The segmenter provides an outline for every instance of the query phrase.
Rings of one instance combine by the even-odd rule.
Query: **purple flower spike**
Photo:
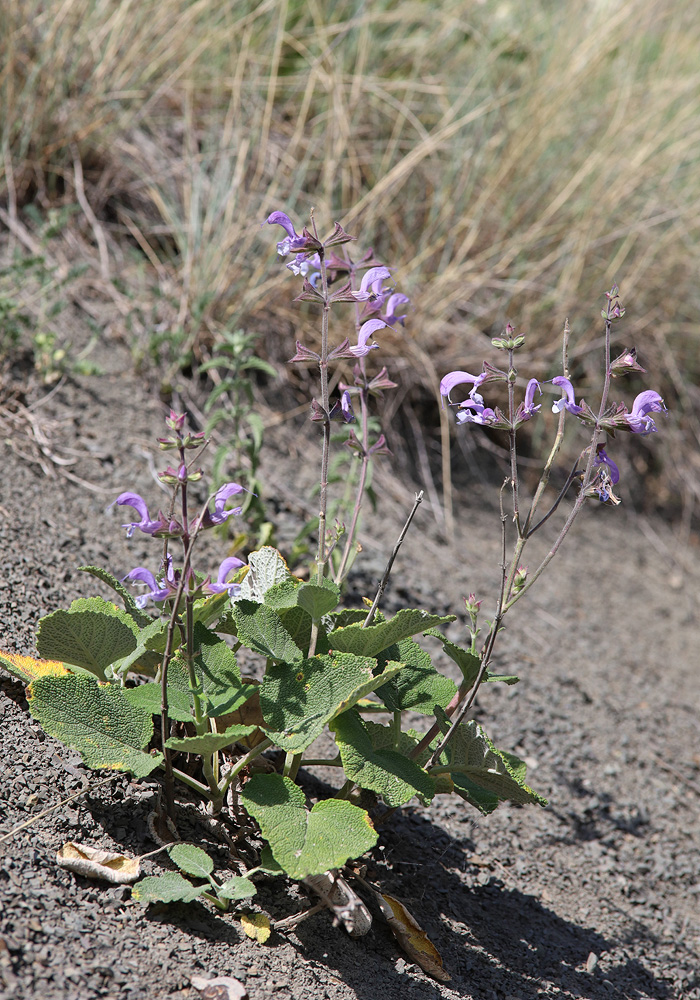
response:
[[[368,345],[367,342],[370,337],[380,329],[385,328],[387,324],[378,319],[372,319],[365,322],[360,329],[358,337],[358,344],[354,347],[350,347],[350,353],[356,357],[363,357],[367,355],[371,349],[378,348],[379,345],[375,344]]]
[[[568,378],[561,376],[557,376],[551,380],[553,384],[558,386],[564,390],[566,394],[566,398],[555,400],[552,406],[552,411],[559,414],[563,408],[574,414],[580,414],[582,411],[582,407],[576,404],[574,390],[571,382]]]
[[[639,394],[634,400],[631,412],[624,416],[632,432],[644,435],[657,431],[655,422],[648,414],[652,412],[668,412],[661,395],[652,390],[646,390]]]
[[[146,503],[140,495],[134,493],[126,492],[121,494],[114,502],[118,505],[127,505],[132,507],[141,517],[140,521],[131,522],[123,525],[126,530],[127,537],[131,537],[135,529],[138,528],[146,534],[152,534],[163,526],[161,520],[151,520]]]
[[[306,241],[304,237],[297,234],[290,218],[284,213],[279,210],[270,214],[266,221],[269,224],[276,224],[281,226],[287,233],[287,238],[277,243],[277,251],[280,256],[285,257],[291,252],[306,250]]]
[[[245,562],[235,557],[230,557],[223,560],[219,568],[217,575],[217,582],[208,584],[206,588],[209,593],[216,594],[226,592],[232,600],[240,595],[241,588],[240,584],[234,583],[227,583],[226,578],[232,572],[246,565]]]
[[[475,376],[465,371],[453,371],[447,375],[441,380],[440,387],[440,394],[451,402],[450,393],[457,385],[465,383],[472,383],[472,388],[469,395],[477,395],[475,390],[479,387],[486,377],[483,373],[479,376]]]
[[[351,293],[353,298],[357,301],[366,301],[376,299],[382,294],[383,288],[382,289],[383,281],[390,278],[390,271],[384,266],[370,268],[365,274],[362,279],[359,291],[355,291]]]

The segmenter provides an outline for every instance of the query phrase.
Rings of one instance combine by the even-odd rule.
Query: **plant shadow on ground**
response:
[[[651,995],[660,1000],[671,996],[667,986],[652,975],[641,963],[631,958],[602,974],[586,972],[586,961],[591,951],[598,955],[611,950],[616,943],[589,927],[564,919],[533,896],[506,887],[492,876],[486,885],[466,883],[461,873],[469,868],[469,839],[457,840],[426,819],[409,811],[382,835],[380,849],[385,859],[381,866],[369,864],[373,881],[378,881],[382,891],[397,895],[416,917],[440,951],[452,979],[448,987],[460,996],[503,996],[527,1000],[534,1000],[550,990],[565,990],[567,995],[593,1000],[614,995],[630,997]],[[295,931],[308,958],[336,967],[338,974],[364,1000],[375,1000],[374,986],[367,981],[366,945],[354,941],[352,952],[340,948],[337,954],[329,953],[328,942],[318,935],[314,917]],[[391,962],[400,953],[385,923],[375,919],[374,932],[377,951]],[[405,978],[405,996],[426,995],[427,981],[419,984],[398,969],[394,974]],[[419,883],[405,872],[422,868]],[[422,887],[420,896],[411,895],[416,886]],[[442,995],[436,983],[432,988],[436,997]],[[651,946],[655,941],[646,931]],[[437,869],[432,879],[430,867]]]

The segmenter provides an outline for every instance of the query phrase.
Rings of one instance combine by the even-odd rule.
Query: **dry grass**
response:
[[[152,288],[159,320],[181,331],[186,343],[204,351],[223,323],[244,322],[272,304],[280,318],[310,337],[311,317],[289,311],[290,285],[273,260],[271,236],[260,239],[259,221],[277,207],[303,220],[312,205],[324,226],[337,218],[391,261],[400,285],[415,299],[408,346],[395,338],[388,349],[409,358],[401,377],[434,393],[438,374],[453,367],[477,368],[492,336],[509,319],[529,336],[521,369],[554,374],[553,348],[567,315],[571,317],[574,371],[583,387],[596,376],[601,293],[617,280],[629,309],[624,332],[678,411],[676,448],[685,447],[686,462],[673,465],[670,492],[684,490],[688,504],[700,478],[697,462],[700,356],[700,169],[700,25],[694,0],[572,0],[568,3],[446,0],[438,9],[423,0],[328,0],[17,0],[0,11],[0,92],[4,109],[0,150],[0,198],[15,223],[28,200],[45,207],[59,199],[83,205],[83,228],[94,249],[94,272],[104,280],[119,279],[139,300]]]

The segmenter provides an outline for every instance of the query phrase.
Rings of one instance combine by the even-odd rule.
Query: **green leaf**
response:
[[[172,737],[167,740],[165,745],[171,749],[180,750],[188,753],[205,754],[210,754],[227,747],[255,731],[258,726],[232,725],[223,733],[208,733],[198,736],[180,738]]]
[[[299,879],[342,866],[348,859],[359,857],[376,844],[377,834],[366,811],[345,801],[334,799],[325,800],[316,804],[310,812],[306,809],[304,792],[289,779],[277,774],[255,774],[245,785],[240,796],[244,806],[258,823],[275,859],[292,878]]]
[[[83,667],[104,680],[106,667],[133,651],[137,644],[138,625],[127,613],[99,597],[74,600],[69,610],[58,610],[41,619],[37,635],[37,650],[44,659],[57,660]]]
[[[126,656],[113,662],[109,669],[114,677],[125,677],[130,670],[137,669],[141,673],[153,676],[162,661],[162,653],[156,652],[154,648],[159,645],[162,639],[164,648],[167,624],[163,619],[150,620],[148,625],[140,630],[137,636],[137,646]]]
[[[338,586],[328,579],[324,579],[321,585],[310,583],[303,584],[296,590],[297,604],[309,613],[312,619],[317,621],[323,616],[336,608],[340,600],[340,591]]]
[[[79,752],[87,765],[95,770],[100,768],[130,772],[139,778],[150,774],[163,760],[162,754],[150,755],[142,751],[153,735],[153,721],[150,712],[131,704],[120,687],[111,685],[99,685],[93,678],[83,675],[62,677],[45,676],[33,681],[28,690],[28,699],[32,716],[38,720],[47,733]]]
[[[383,652],[382,660],[386,655],[388,662],[399,661],[405,665],[399,676],[381,688],[379,696],[390,711],[408,710],[432,716],[436,704],[446,708],[458,690],[453,681],[438,672],[432,663],[430,655],[412,639],[407,638]]]
[[[257,892],[256,887],[250,879],[240,876],[234,876],[223,884],[216,890],[217,896],[221,899],[239,900],[253,897]]]
[[[328,635],[329,646],[333,649],[368,656],[376,656],[389,646],[415,634],[423,632],[435,625],[447,623],[455,620],[455,616],[438,616],[419,609],[402,609],[390,620],[364,628],[358,623],[337,629]]]
[[[499,797],[495,793],[487,791],[474,783],[464,775],[455,773],[452,778],[455,793],[480,811],[483,815],[487,815],[494,811],[499,805]]]
[[[334,731],[346,775],[361,787],[379,793],[390,807],[397,807],[407,802],[415,795],[419,795],[425,800],[431,800],[435,792],[435,781],[414,761],[393,746],[393,732],[391,728],[372,723],[364,723],[356,711],[352,710],[340,714],[330,723],[330,729]]]
[[[477,722],[473,720],[459,725],[453,738],[441,755],[438,763],[441,768],[447,767],[454,781],[456,776],[463,775],[480,788],[495,795],[501,800],[508,800],[522,804],[530,802],[546,805],[548,801],[525,784],[526,766],[523,761],[511,754],[498,750]],[[438,707],[437,715],[443,735],[448,731],[451,722]]]
[[[464,687],[469,690],[475,682],[481,666],[481,658],[470,651],[463,648],[452,642],[436,629],[430,629],[425,634],[437,638],[442,644],[444,652],[456,663],[462,673],[464,680]]]
[[[183,688],[173,684],[173,675],[177,672],[178,665],[185,666],[175,658],[170,662],[168,670],[168,713],[170,719],[181,722],[191,722],[193,718],[193,703],[188,687]],[[152,715],[161,715],[161,684],[156,682],[149,682],[134,688],[124,689],[124,695],[131,704],[148,712]]]
[[[182,871],[189,875],[208,880],[214,868],[214,864],[210,856],[203,850],[191,844],[185,843],[175,843],[167,848],[167,852],[174,864]]]
[[[520,678],[516,675],[496,674],[492,674],[487,669],[485,681],[490,682],[501,682],[511,686],[519,682]]]
[[[334,655],[319,654],[298,664],[272,664],[268,669],[260,687],[260,704],[269,737],[287,752],[298,753],[310,745],[321,733],[329,720],[396,675],[402,668],[400,664],[389,667],[379,676],[372,675],[377,662],[372,658],[342,653]]]
[[[303,654],[285,628],[277,611],[262,604],[246,600],[238,600],[232,609],[232,613],[237,629],[238,640],[249,648],[273,660],[296,663],[302,660]]]
[[[282,868],[275,859],[270,848],[269,844],[265,844],[260,853],[260,860],[259,867],[261,871],[267,874],[276,875],[283,872]]]
[[[209,888],[209,885],[195,886],[177,872],[170,872],[159,876],[149,876],[136,883],[132,889],[132,898],[145,905],[157,902],[189,902],[194,900]]]
[[[208,629],[202,623],[196,623],[194,629],[195,648],[200,651],[195,658],[195,672],[200,683],[206,703],[205,708],[209,717],[216,717],[233,712],[247,701],[255,691],[254,685],[244,683],[241,679],[235,655],[228,645],[214,632]]]
[[[285,581],[295,579],[290,572],[284,559],[277,550],[269,546],[265,546],[256,552],[251,553],[248,557],[249,570],[242,582],[240,598],[262,602],[268,590],[276,585]]]
[[[265,605],[279,611],[297,607],[297,592],[301,585],[300,581],[294,578],[290,578],[268,589],[264,597],[264,601]]]
[[[78,567],[78,571],[88,573],[99,579],[116,592],[121,598],[124,603],[126,611],[140,627],[147,626],[152,619],[140,609],[137,606],[133,596],[122,583],[106,570],[95,566],[87,565]]]

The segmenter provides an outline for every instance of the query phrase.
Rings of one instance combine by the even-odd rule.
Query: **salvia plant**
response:
[[[285,232],[276,250],[301,282],[299,298],[320,310],[320,349],[297,343],[292,363],[310,365],[319,372],[319,393],[311,402],[311,420],[319,425],[322,438],[317,550],[313,574],[307,582],[292,575],[278,550],[265,546],[243,560],[228,556],[212,571],[197,565],[197,543],[202,533],[239,516],[246,493],[242,485],[228,481],[195,507],[191,485],[203,476],[196,460],[206,438],[189,430],[185,415],[171,412],[159,447],[174,457],[159,477],[173,493],[167,510],[154,513],[142,496],[128,490],[117,497],[128,536],[139,531],[158,542],[152,567],[136,566],[120,581],[101,568],[82,567],[116,592],[121,607],[98,596],[80,600],[41,619],[36,642],[40,660],[4,654],[1,664],[28,681],[30,712],[49,733],[77,750],[89,767],[162,777],[168,814],[177,822],[178,785],[188,786],[231,831],[236,877],[222,882],[214,878],[207,855],[193,847],[170,851],[176,865],[196,883],[177,872],[145,880],[133,890],[143,901],[206,898],[221,908],[256,891],[250,878],[258,871],[284,873],[333,898],[341,871],[377,844],[375,822],[416,797],[426,807],[438,794],[455,794],[483,814],[504,802],[545,804],[545,799],[527,784],[525,762],[493,743],[478,720],[467,716],[482,683],[516,683],[517,677],[493,673],[494,649],[506,614],[525,596],[557,552],[585,503],[616,505],[619,472],[606,443],[621,433],[648,434],[656,430],[653,414],[666,411],[660,395],[650,389],[639,394],[630,408],[609,398],[614,378],[643,371],[631,349],[611,360],[612,332],[624,313],[616,286],[605,295],[603,387],[596,407],[577,397],[567,369],[568,331],[564,334],[563,371],[553,379],[554,438],[534,494],[526,497],[518,475],[517,432],[525,422],[542,417],[545,382],[519,377],[514,360],[525,339],[509,327],[492,343],[504,359],[500,366],[486,360],[479,375],[454,370],[443,378],[440,392],[460,423],[502,429],[510,442],[510,468],[501,493],[503,557],[497,600],[490,620],[481,620],[481,600],[473,593],[465,599],[465,641],[460,646],[439,630],[457,617],[408,607],[386,617],[378,607],[403,531],[370,607],[342,608],[340,586],[354,551],[357,524],[373,458],[388,451],[384,434],[371,434],[372,399],[395,387],[386,368],[374,364],[384,330],[400,328],[408,312],[408,298],[393,286],[390,270],[370,252],[353,256],[350,237],[338,223],[329,238],[320,240],[314,220],[298,234],[289,216],[277,210],[266,220]],[[357,491],[350,525],[327,524],[332,421],[347,425],[347,445],[358,459]],[[552,501],[548,481],[570,414],[587,435],[566,482]],[[311,803],[299,782],[300,769],[337,768],[339,790]],[[546,522],[561,517],[558,535],[539,565],[528,571],[523,561],[528,541]],[[462,679],[458,684],[442,673],[415,637],[437,636],[442,653],[456,664]],[[352,365],[352,380],[338,383],[338,399],[329,394],[329,371],[340,362]],[[352,336],[331,337],[331,316],[350,307]],[[360,933],[361,919],[344,898],[343,918],[350,931]],[[489,406],[483,395],[501,382],[505,409]],[[420,732],[405,725],[407,712],[426,717]],[[506,522],[511,516],[516,535],[508,558]],[[319,756],[313,744],[324,734],[327,751]],[[451,401],[458,387],[467,387],[466,399]],[[258,657],[257,680],[251,679],[251,659]],[[125,582],[142,588],[135,598]],[[334,880],[318,890],[318,878]]]

